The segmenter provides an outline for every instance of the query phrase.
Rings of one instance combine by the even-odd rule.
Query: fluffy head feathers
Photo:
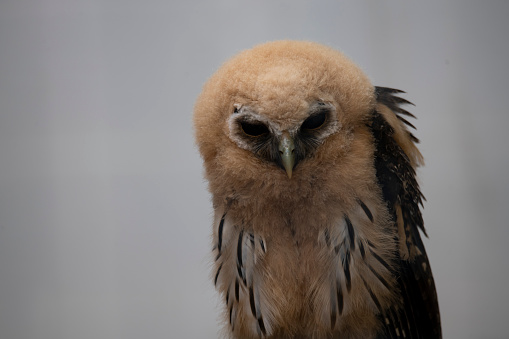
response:
[[[229,122],[238,106],[249,108],[281,133],[286,130],[296,129],[309,115],[313,105],[322,102],[332,106],[336,127],[334,132],[340,131],[332,141],[330,137],[325,141],[338,149],[345,149],[353,143],[351,131],[357,126],[366,122],[375,105],[374,88],[360,69],[341,53],[325,46],[311,42],[279,41],[260,45],[242,52],[224,64],[206,83],[196,103],[194,119],[198,146],[205,161],[206,172],[213,191],[224,190],[233,185],[235,180],[239,180],[238,186],[250,185],[254,179],[258,185],[266,184],[277,189],[285,179],[286,173],[273,162],[263,160],[246,152],[246,148],[240,141],[237,147],[232,147],[235,141]],[[310,176],[317,170],[316,165],[323,161],[334,164],[341,152],[328,153],[326,157],[322,157],[321,151],[324,147],[319,147],[314,155],[316,161],[312,165],[313,169],[306,165],[306,159],[296,166],[292,180],[303,180],[309,183]],[[306,188],[296,183],[293,187],[300,189],[300,195],[304,194]],[[285,184],[287,190],[292,188]],[[318,142],[325,142],[324,138]],[[237,190],[236,194],[243,194]],[[341,175],[338,170],[336,175]]]

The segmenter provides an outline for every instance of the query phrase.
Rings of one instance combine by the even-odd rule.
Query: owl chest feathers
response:
[[[356,199],[348,208],[331,213],[316,208],[293,211],[284,211],[275,206],[267,206],[266,214],[261,218],[256,217],[261,213],[250,213],[249,207],[236,207],[234,203],[216,210],[213,235],[214,269],[214,283],[226,304],[225,310],[230,336],[246,338],[294,337],[329,338],[340,332],[344,335],[371,337],[377,328],[376,316],[389,304],[394,304],[395,280],[392,268],[396,248],[395,235],[388,226],[389,220],[384,204],[375,199]]]

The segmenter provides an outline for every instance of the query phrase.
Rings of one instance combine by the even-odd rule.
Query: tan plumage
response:
[[[427,332],[434,337],[440,337],[440,324],[433,280],[417,227],[423,228],[418,205],[422,199],[413,171],[423,160],[414,143],[415,137],[408,132],[401,114],[410,114],[399,107],[407,101],[394,96],[400,91],[372,86],[360,69],[340,53],[322,45],[308,42],[280,41],[265,44],[243,52],[223,65],[206,84],[196,104],[194,118],[197,141],[203,160],[215,211],[213,228],[214,282],[224,301],[225,335],[237,338],[368,338],[404,335],[411,338]]]

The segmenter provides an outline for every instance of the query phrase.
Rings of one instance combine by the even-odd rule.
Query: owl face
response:
[[[319,100],[312,102],[306,107],[303,120],[289,126],[284,126],[276,120],[259,113],[256,106],[234,104],[233,112],[228,120],[229,134],[230,139],[237,144],[237,146],[250,152],[255,156],[265,161],[275,165],[286,171],[290,179],[294,169],[304,159],[313,155],[315,151],[324,141],[327,137],[336,132],[340,127],[335,106],[331,103]]]

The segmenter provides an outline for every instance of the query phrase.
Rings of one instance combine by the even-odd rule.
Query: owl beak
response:
[[[291,179],[292,173],[293,168],[295,164],[295,156],[294,149],[295,151],[294,141],[292,137],[290,136],[288,132],[284,132],[280,141],[279,146],[279,150],[283,166],[284,167],[289,178]]]

